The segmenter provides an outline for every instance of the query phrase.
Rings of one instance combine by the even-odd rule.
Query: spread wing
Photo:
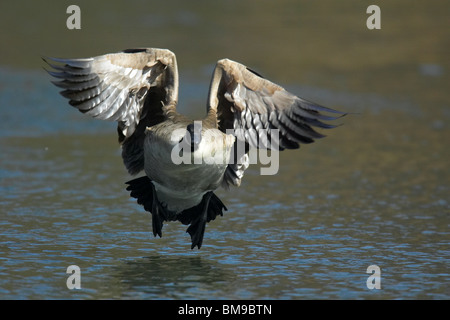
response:
[[[296,96],[278,85],[262,77],[242,64],[226,59],[218,61],[212,78],[208,100],[208,108],[216,108],[220,129],[225,132],[231,128],[238,141],[244,142],[246,146],[276,150],[293,149],[299,148],[299,144],[311,143],[316,139],[324,137],[324,135],[316,131],[314,127],[329,129],[336,127],[323,121],[334,120],[340,117],[345,113],[324,107]],[[234,163],[228,166],[225,179],[228,184],[239,185],[244,171],[248,166],[246,159],[248,147],[244,152],[235,155]]]
[[[61,95],[68,99],[70,104],[82,112],[97,119],[117,121],[118,125],[119,141],[122,145],[122,154],[126,166],[130,173],[135,174],[143,169],[143,143],[145,127],[163,121],[168,108],[175,108],[178,95],[178,74],[175,55],[171,51],[164,49],[147,48],[149,49],[130,49],[122,52],[81,59],[69,59],[49,58],[43,59],[55,70],[47,72],[59,80],[52,82],[57,86],[63,88]]]

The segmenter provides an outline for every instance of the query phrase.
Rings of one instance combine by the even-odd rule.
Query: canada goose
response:
[[[336,126],[322,122],[339,118],[344,113],[323,107],[294,95],[241,64],[228,59],[219,60],[214,69],[207,99],[207,115],[202,121],[193,121],[175,111],[178,98],[178,72],[175,54],[166,49],[145,48],[125,50],[121,52],[82,59],[43,58],[55,70],[47,72],[60,80],[52,82],[65,90],[60,93],[78,110],[97,119],[117,121],[119,141],[121,145],[124,164],[130,174],[135,175],[144,170],[145,176],[126,182],[128,191],[152,216],[153,235],[162,236],[163,222],[177,220],[186,225],[192,241],[191,249],[201,247],[206,224],[227,209],[220,199],[212,192],[220,186],[239,186],[249,163],[248,156],[249,147],[281,150],[298,148],[300,143],[310,143],[323,136],[311,127],[332,128]],[[175,163],[173,154],[187,156],[192,162]],[[221,161],[208,161],[218,153]],[[323,112],[334,114],[327,116]]]

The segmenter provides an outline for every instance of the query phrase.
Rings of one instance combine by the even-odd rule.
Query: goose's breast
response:
[[[234,140],[233,136],[227,135],[216,129],[202,130],[202,140],[197,149],[192,153],[188,147],[179,142],[185,134],[186,130],[182,130],[178,133],[158,130],[148,130],[144,145],[145,165],[145,171],[148,177],[154,182],[159,199],[170,207],[176,207],[175,211],[179,211],[181,207],[189,208],[199,203],[206,192],[217,189],[220,185],[225,171],[229,161]]]

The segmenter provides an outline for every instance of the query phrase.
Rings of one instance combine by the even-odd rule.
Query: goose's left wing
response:
[[[322,121],[334,120],[344,115],[344,113],[328,108],[319,105],[301,98],[287,91],[280,86],[262,77],[242,64],[226,59],[218,61],[213,74],[208,99],[208,108],[216,109],[220,129],[224,132],[231,129],[238,140],[253,147],[276,150],[295,149],[302,143],[311,143],[316,139],[324,137],[324,135],[316,131],[313,127],[326,128],[332,128],[336,126]],[[246,166],[229,165],[226,175],[230,176],[228,182],[238,186]],[[246,155],[236,155],[235,162]]]

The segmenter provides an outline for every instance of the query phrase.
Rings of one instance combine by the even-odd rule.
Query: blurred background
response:
[[[4,1],[0,3],[0,215],[0,298],[29,299],[55,298],[238,299],[371,299],[449,299],[449,250],[450,176],[449,172],[450,102],[450,3],[444,0],[379,2],[361,0],[331,1],[257,0],[199,1],[166,0],[162,1]],[[351,114],[340,120],[343,125],[325,133],[328,137],[298,150],[280,153],[280,172],[275,176],[260,176],[257,166],[249,170],[240,189],[217,191],[230,211],[208,224],[203,249],[190,252],[190,240],[183,225],[165,224],[162,239],[152,237],[150,216],[124,191],[124,182],[130,179],[122,165],[116,135],[116,124],[89,119],[70,107],[51,83],[41,56],[74,58],[89,57],[139,47],[170,48],[177,56],[180,78],[179,112],[198,118],[204,115],[210,77],[217,59],[229,58],[242,63],[299,96]],[[83,289],[71,291],[65,285],[67,267],[74,263],[81,267]],[[75,4],[81,8],[81,30],[69,30],[66,26],[68,5]],[[381,268],[382,289],[368,290],[366,268],[374,264]],[[373,3],[381,8],[381,29],[368,30],[366,8]]]

